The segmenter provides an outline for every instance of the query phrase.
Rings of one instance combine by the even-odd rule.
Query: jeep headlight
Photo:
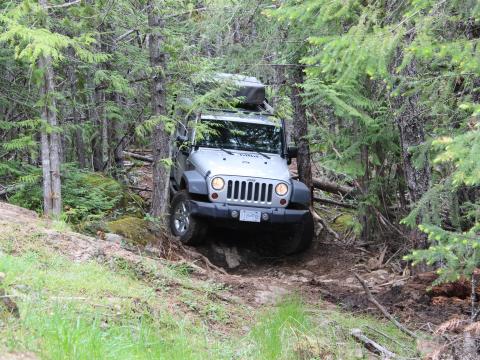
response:
[[[212,179],[211,184],[212,188],[217,191],[219,191],[223,189],[225,184],[225,181],[220,177],[216,177]]]
[[[287,194],[288,190],[288,186],[284,183],[280,183],[276,185],[275,190],[276,194],[280,196],[283,196]]]

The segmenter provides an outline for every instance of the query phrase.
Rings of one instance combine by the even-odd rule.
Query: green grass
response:
[[[240,304],[225,303],[214,296],[217,291],[225,291],[223,286],[211,281],[200,281],[191,277],[191,270],[185,265],[160,264],[148,259],[136,267],[121,259],[103,264],[95,262],[75,263],[41,244],[42,233],[24,234],[18,227],[10,226],[0,236],[0,271],[7,275],[2,285],[14,298],[20,309],[21,319],[6,316],[0,311],[0,354],[4,351],[32,351],[43,359],[209,359],[257,359],[266,360],[299,359],[303,360],[326,359],[350,359],[365,351],[349,337],[349,329],[356,327],[362,328],[368,336],[400,355],[410,357],[414,354],[414,344],[391,325],[372,318],[355,316],[336,310],[326,310],[320,302],[317,306],[304,304],[300,297],[287,298],[275,306],[256,309]],[[387,337],[369,330],[368,326],[377,329]],[[400,345],[390,339],[398,339]]]

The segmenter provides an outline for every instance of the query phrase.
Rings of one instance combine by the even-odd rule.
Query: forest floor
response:
[[[128,249],[121,243],[106,241],[72,232],[64,223],[40,220],[34,212],[0,202],[0,271],[6,275],[1,287],[18,310],[8,316],[0,310],[0,355],[0,359],[129,358],[210,359],[335,359],[372,358],[372,354],[350,336],[351,329],[357,328],[392,351],[404,357],[415,358],[419,356],[415,342],[385,320],[366,315],[367,307],[357,286],[339,287],[340,282],[348,283],[346,264],[356,265],[356,255],[330,245],[316,244],[320,252],[297,258],[255,259],[255,264],[242,265],[229,273],[222,271],[211,265],[192,248],[183,253],[170,253],[169,260],[156,257],[153,249]]]

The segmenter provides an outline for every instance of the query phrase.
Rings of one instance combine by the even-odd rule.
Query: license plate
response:
[[[240,221],[249,222],[260,222],[261,220],[261,213],[262,212],[258,211],[240,210]]]

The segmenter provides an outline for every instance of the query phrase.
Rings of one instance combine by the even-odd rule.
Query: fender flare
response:
[[[307,209],[310,207],[311,201],[311,192],[305,184],[297,180],[293,180],[291,181],[292,187],[292,193],[290,203],[293,204],[300,205]]]
[[[204,195],[208,195],[207,181],[198,171],[194,170],[189,170],[184,172],[182,176],[182,180],[185,184],[185,187],[189,193],[194,194]]]

